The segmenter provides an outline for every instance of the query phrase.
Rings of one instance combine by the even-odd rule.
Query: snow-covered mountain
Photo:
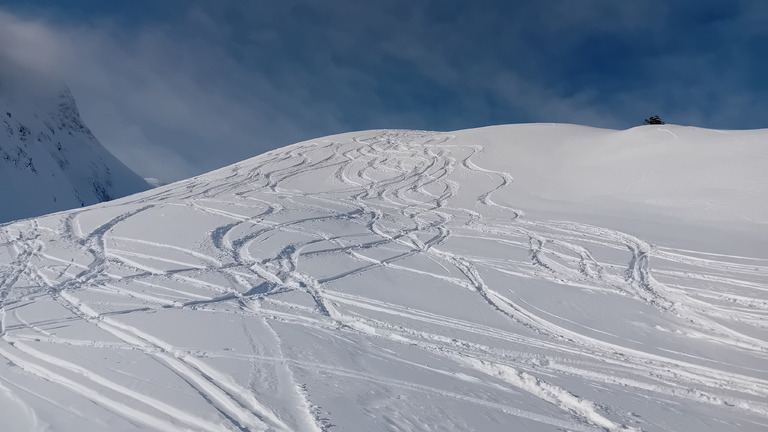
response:
[[[717,131],[675,126],[646,126],[624,131],[542,124],[506,126],[454,132],[370,131],[327,137],[283,148],[208,174],[107,203],[0,226],[0,408],[3,430],[324,431],[554,431],[762,431],[768,429],[768,169],[768,131]]]
[[[0,172],[0,222],[4,222],[102,202],[149,189],[149,185],[119,161],[101,145],[80,118],[74,99],[68,89],[62,84],[55,83],[32,72],[12,69],[4,63],[0,69]]]

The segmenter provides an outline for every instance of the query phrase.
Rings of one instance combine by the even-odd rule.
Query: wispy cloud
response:
[[[312,137],[319,122],[332,129],[344,130],[339,121],[327,112],[314,112],[298,98],[287,98],[261,74],[238,63],[229,52],[217,45],[219,28],[212,27],[204,38],[190,39],[186,33],[192,23],[198,25],[203,17],[193,13],[182,25],[140,28],[126,31],[108,22],[86,25],[27,19],[0,12],[0,51],[7,60],[64,81],[72,88],[86,121],[105,146],[140,174],[171,180],[189,176],[230,163],[297,140]]]
[[[761,54],[768,42],[764,23],[768,15],[768,2],[737,0],[619,2],[606,0],[532,2],[514,1],[465,2],[457,0],[364,2],[349,0],[308,1],[288,0],[280,2],[179,2],[158,11],[151,8],[152,2],[131,4],[138,10],[146,6],[154,12],[129,15],[121,10],[73,11],[53,5],[43,11],[0,12],[0,54],[41,71],[54,71],[72,87],[87,123],[110,150],[141,174],[171,180],[203,172],[295,141],[347,130],[392,127],[444,130],[514,122],[568,122],[619,128],[635,126],[650,114],[661,114],[667,121],[717,128],[746,128],[766,126],[768,60]]]

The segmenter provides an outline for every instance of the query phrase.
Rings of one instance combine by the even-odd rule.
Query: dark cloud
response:
[[[454,0],[361,2],[352,0],[258,2],[121,2],[117,5],[80,0],[63,6],[39,1],[35,9],[13,1],[0,16],[0,44],[18,61],[60,73],[73,89],[85,118],[105,145],[141,174],[170,180],[206,171],[291,142],[343,131],[385,127],[447,130],[513,122],[569,122],[616,128],[632,127],[656,112],[670,122],[717,128],[752,128],[765,126],[768,61],[762,53],[768,41],[768,2],[735,0],[617,2],[612,0],[486,1],[470,2]]]

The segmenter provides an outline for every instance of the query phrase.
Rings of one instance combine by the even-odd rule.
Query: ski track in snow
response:
[[[512,174],[485,169],[474,159],[484,148],[456,144],[450,134],[404,131],[361,134],[350,141],[305,143],[270,153],[222,170],[115,203],[0,226],[0,355],[27,375],[44,380],[142,429],[226,431],[276,430],[331,431],[345,419],[327,410],[312,384],[326,376],[358,382],[363,394],[367,385],[460,402],[550,430],[659,430],[673,426],[647,421],[629,401],[654,398],[722,409],[745,419],[745,428],[768,424],[768,341],[760,337],[768,326],[768,260],[659,247],[620,231],[568,221],[533,220],[523,211],[493,200],[496,193],[513,184]],[[648,348],[613,335],[610,328],[596,329],[544,310],[517,294],[516,284],[528,281],[622,299],[665,319],[679,338],[703,341],[755,360],[749,364]],[[369,353],[406,368],[416,368],[477,389],[474,393],[365,371],[312,358],[312,349],[289,337],[299,331],[334,340],[366,341]],[[250,349],[237,351],[179,345],[143,322],[163,314],[253,320],[261,332],[242,327]],[[209,411],[191,409],[169,397],[144,393],[130,380],[106,373],[121,366],[104,359],[105,371],[90,370],[100,350],[139,353],[177,379],[176,390],[200,399]],[[430,298],[422,308],[377,292],[411,280],[434,284],[489,317],[475,320],[453,314],[454,305],[441,314],[440,298]],[[258,386],[274,384],[239,381],[218,360],[247,361],[245,368],[275,380],[274,395]],[[439,362],[446,371],[405,355],[386,357],[385,346],[395,345]],[[0,369],[1,392],[13,394],[15,375]],[[58,330],[75,324],[92,327],[83,340]],[[186,223],[195,237],[190,244],[172,233]],[[36,303],[61,312],[47,319],[37,316]],[[464,191],[467,178],[481,178],[483,190]],[[405,419],[392,417],[393,427],[407,429]],[[33,406],[25,401],[24,408],[38,422]],[[636,395],[622,400],[610,396],[623,393]],[[534,403],[514,403],[522,394]]]

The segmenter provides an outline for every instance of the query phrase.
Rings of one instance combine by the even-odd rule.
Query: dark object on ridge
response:
[[[655,115],[647,119],[645,119],[645,123],[649,125],[652,125],[665,124],[663,120],[657,115]]]

